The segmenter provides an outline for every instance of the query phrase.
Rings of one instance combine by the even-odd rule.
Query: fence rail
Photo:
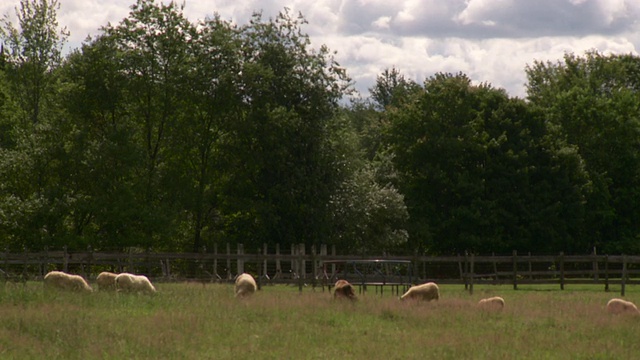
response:
[[[215,248],[211,252],[185,253],[161,253],[146,251],[112,252],[96,252],[91,250],[76,252],[64,250],[29,252],[0,252],[0,276],[6,281],[24,281],[28,279],[41,279],[47,271],[56,270],[77,273],[91,280],[101,271],[142,273],[157,281],[181,281],[222,282],[233,281],[236,275],[246,271],[256,275],[259,285],[279,283],[297,285],[301,288],[306,285],[329,287],[339,278],[345,278],[365,291],[367,286],[379,286],[381,290],[387,285],[406,288],[412,284],[428,281],[433,281],[444,284],[463,284],[471,293],[477,284],[511,284],[515,290],[523,284],[556,284],[563,290],[567,284],[601,284],[607,292],[611,285],[620,285],[621,296],[625,294],[626,285],[640,284],[640,256],[624,255],[585,255],[569,256],[562,253],[555,255],[521,255],[514,251],[511,255],[496,255],[482,256],[470,254],[454,256],[362,256],[336,255],[334,247],[329,254],[327,246],[305,248],[304,244],[293,245],[288,253],[281,252],[280,245],[271,250],[265,245],[253,253],[246,253],[243,244],[238,244],[234,252],[227,243],[224,253]]]

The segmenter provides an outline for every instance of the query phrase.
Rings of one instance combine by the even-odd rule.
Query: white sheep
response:
[[[612,314],[623,314],[623,313],[636,315],[640,315],[640,312],[634,303],[617,298],[612,298],[607,304],[607,311]]]
[[[424,284],[413,286],[404,294],[399,298],[402,300],[409,299],[424,300],[426,301],[437,300],[440,298],[439,289],[436,283],[430,282]]]
[[[257,288],[256,282],[252,275],[245,273],[243,273],[236,278],[235,285],[235,297],[246,297],[251,295],[256,292]]]
[[[156,293],[156,290],[147,277],[143,275],[136,275],[128,273],[122,273],[117,275],[115,279],[116,289],[119,292],[123,292],[136,293],[140,292],[150,294]]]
[[[53,288],[65,290],[92,292],[92,289],[83,277],[59,271],[51,271],[45,275],[44,280],[44,284],[46,288]]]
[[[483,309],[488,310],[501,310],[504,308],[505,302],[503,298],[498,296],[494,296],[496,297],[493,297],[482,299],[478,302],[478,306]]]
[[[345,298],[353,301],[357,299],[354,288],[348,281],[340,279],[336,282],[334,288],[334,299],[341,298]]]
[[[114,290],[116,289],[116,285],[115,280],[118,274],[110,272],[102,272],[97,276],[96,281],[97,285],[100,290]]]

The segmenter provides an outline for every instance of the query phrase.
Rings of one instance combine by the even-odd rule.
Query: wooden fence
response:
[[[382,292],[385,286],[390,286],[397,291],[403,291],[412,284],[433,281],[443,284],[463,284],[472,294],[475,284],[510,284],[515,289],[524,284],[555,284],[563,291],[568,284],[600,284],[606,292],[610,290],[611,285],[619,285],[623,297],[627,285],[640,284],[640,256],[620,255],[586,255],[580,256],[519,254],[482,256],[470,254],[451,256],[362,256],[336,255],[334,247],[329,253],[327,246],[323,245],[319,248],[294,245],[285,254],[277,244],[274,250],[266,245],[252,253],[246,251],[241,243],[233,251],[228,243],[222,252],[217,248],[197,253],[163,253],[134,250],[126,252],[95,252],[90,249],[80,252],[70,252],[65,249],[54,251],[46,249],[39,252],[5,252],[0,254],[0,276],[6,281],[40,280],[48,271],[57,270],[80,274],[91,281],[100,271],[128,272],[145,274],[157,282],[185,281],[216,282],[232,282],[237,274],[248,271],[256,276],[259,286],[267,284],[286,284],[298,286],[301,291],[304,286],[330,287],[338,278],[344,278],[359,286],[361,291],[366,291],[368,285]]]

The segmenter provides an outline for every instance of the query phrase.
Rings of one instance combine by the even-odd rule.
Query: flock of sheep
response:
[[[99,290],[109,290],[119,292],[154,294],[156,289],[146,276],[123,273],[101,272],[96,279]],[[83,277],[59,271],[50,271],[44,278],[44,287],[64,290],[92,292],[92,288]],[[408,299],[426,301],[439,300],[440,294],[438,285],[432,281],[424,284],[412,286],[399,298],[403,300]],[[253,276],[244,272],[236,277],[234,289],[235,296],[241,298],[249,297],[257,291],[257,285]],[[606,304],[607,311],[612,314],[627,314],[640,315],[637,306],[631,302],[617,298],[613,298]],[[354,286],[345,280],[338,280],[334,286],[333,295],[335,299],[342,299],[357,300]],[[502,310],[506,304],[502,297],[496,296],[482,299],[478,303],[478,307],[488,310]]]
[[[100,290],[109,290],[121,292],[154,294],[156,290],[147,277],[143,275],[136,275],[128,273],[122,273],[118,274],[109,272],[102,272],[96,277],[96,282]],[[80,276],[59,271],[51,271],[44,276],[44,286],[48,289],[55,289],[76,291],[85,292],[92,292],[93,289],[84,278]]]
[[[156,293],[156,289],[146,276],[127,273],[122,273],[118,274],[110,272],[101,272],[96,278],[96,283],[99,290],[104,290],[120,292],[154,294]],[[75,274],[70,274],[60,271],[51,271],[44,276],[44,285],[46,289],[53,289],[84,292],[93,292],[93,289],[83,277]],[[236,297],[246,297],[256,292],[257,286],[255,279],[249,274],[243,273],[236,278],[235,287],[235,293]]]
[[[424,301],[439,300],[440,296],[439,286],[433,282],[429,282],[423,284],[410,287],[400,298],[400,300],[420,300]],[[343,298],[353,300],[357,299],[355,292],[354,286],[345,280],[338,280],[334,286],[334,298],[338,299]],[[504,306],[505,303],[502,297],[497,296],[480,300],[477,305],[488,310],[501,310]]]
[[[429,301],[434,300],[439,300],[440,296],[439,286],[434,282],[429,282],[424,284],[412,286],[400,297],[401,301],[407,299]],[[635,304],[629,301],[617,298],[613,298],[607,304],[606,308],[608,313],[615,314],[623,314],[640,315],[640,312]],[[334,287],[334,298],[343,298],[353,300],[357,300],[354,287],[347,280],[338,280]],[[498,296],[481,299],[478,303],[478,307],[485,310],[498,311],[502,310],[505,306],[505,302],[503,298]]]

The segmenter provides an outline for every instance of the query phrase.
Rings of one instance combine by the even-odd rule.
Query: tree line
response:
[[[314,47],[303,29],[306,19],[285,9],[273,19],[256,12],[248,24],[238,25],[215,16],[192,23],[183,15],[183,6],[137,0],[124,20],[103,26],[100,35],[86,39],[80,48],[63,53],[68,33],[57,24],[58,0],[20,0],[16,26],[5,17],[0,33],[0,246],[13,249],[58,248],[108,250],[138,248],[165,251],[200,251],[216,244],[243,243],[247,249],[278,244],[336,245],[339,253],[361,254],[388,253],[453,254],[466,251],[479,253],[546,252],[585,253],[593,251],[628,254],[638,250],[640,124],[638,120],[640,59],[635,55],[568,54],[558,62],[535,62],[527,67],[526,99],[514,98],[487,83],[475,84],[464,74],[436,73],[419,85],[394,68],[382,71],[366,99],[356,96],[349,75],[326,46]]]

